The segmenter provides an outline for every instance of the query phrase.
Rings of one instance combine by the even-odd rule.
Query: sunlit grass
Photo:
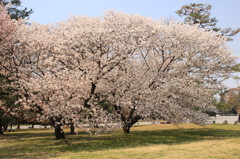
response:
[[[65,130],[67,139],[63,140],[56,140],[52,130],[46,129],[37,129],[21,130],[14,132],[9,132],[2,136],[0,136],[0,158],[32,158],[33,155],[36,158],[113,158],[216,158],[217,155],[221,158],[238,158],[240,155],[239,149],[240,145],[240,125],[210,125],[206,127],[202,127],[190,124],[178,125],[178,127],[170,124],[164,124],[160,125],[136,126],[131,129],[131,134],[123,134],[120,129],[108,134],[101,134],[100,136],[90,135],[80,131],[78,135],[68,135],[68,129]]]

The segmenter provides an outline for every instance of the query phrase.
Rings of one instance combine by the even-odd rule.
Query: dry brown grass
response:
[[[240,159],[240,153],[239,149],[240,143],[240,137],[235,139],[216,140],[206,141],[201,141],[190,143],[170,145],[156,145],[144,147],[132,148],[128,148],[113,150],[108,150],[92,152],[88,152],[66,153],[57,159],[59,159],[66,158],[64,159],[75,158],[95,158],[114,159],[112,158],[119,159],[159,159],[157,158],[166,159],[210,159],[210,158],[217,159],[215,158],[222,159]]]
[[[178,125],[178,127],[170,124],[160,125],[137,126],[132,128],[132,132],[129,134],[123,134],[118,130],[109,134],[103,134],[100,136],[90,136],[82,132],[78,135],[71,136],[67,134],[67,140],[54,140],[53,130],[31,130],[8,133],[4,136],[0,136],[0,158],[24,158],[46,158],[69,159],[79,158],[124,159],[142,159],[156,159],[160,158],[167,159],[171,158],[172,159],[190,159],[195,158],[200,159],[217,158],[240,159],[240,153],[239,149],[240,145],[240,125],[211,125],[206,127],[202,127],[190,124]]]

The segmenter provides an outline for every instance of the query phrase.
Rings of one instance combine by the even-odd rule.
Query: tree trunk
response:
[[[0,134],[4,134],[3,131],[3,124],[1,116],[0,117]]]
[[[11,132],[12,131],[12,127],[13,123],[11,121],[10,128]]]
[[[240,124],[240,112],[238,115],[238,121]]]
[[[17,121],[17,129],[20,129],[20,123],[21,123],[18,119]]]
[[[75,130],[74,123],[72,121],[70,124],[70,133],[71,135],[75,135],[76,134],[74,130]]]
[[[123,126],[122,129],[123,127],[123,132],[127,134],[130,133],[130,129],[132,125],[130,123],[126,123],[124,122]]]
[[[123,121],[123,126],[122,129],[123,127],[123,132],[128,134],[129,132],[130,134],[130,129],[134,124],[138,122],[139,118],[140,119],[142,118],[140,116],[136,116],[131,119],[127,119],[122,117],[122,119],[126,119]]]
[[[6,132],[8,127],[8,121],[5,121],[7,122],[3,123],[4,132]]]
[[[55,127],[55,133],[56,139],[65,139],[64,131],[63,130],[60,124],[57,124]]]
[[[31,128],[33,129],[34,128],[34,124],[33,122]]]
[[[135,112],[136,110],[134,105],[134,108],[129,109],[127,113],[125,111],[125,114],[121,107],[117,105],[113,105],[114,109],[116,110],[117,114],[120,114],[121,116],[121,120],[123,123],[123,127],[122,125],[123,132],[128,134],[129,132],[130,134],[130,128],[141,119],[141,116],[137,115]]]

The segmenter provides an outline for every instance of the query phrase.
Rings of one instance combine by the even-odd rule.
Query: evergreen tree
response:
[[[11,7],[7,9],[9,10],[8,11],[11,17],[11,19],[15,19],[18,20],[19,18],[26,19],[33,13],[33,10],[32,9],[28,10],[26,7],[23,9],[19,9],[20,6],[21,8],[21,1],[19,0],[0,0],[0,3],[3,3],[4,6],[10,3],[11,3]]]
[[[200,4],[192,3],[189,5],[183,5],[181,9],[176,11],[176,15],[177,14],[181,17],[185,17],[184,22],[184,23],[192,25],[196,24],[196,25],[198,24],[200,28],[204,28],[208,30],[212,30],[216,32],[218,32],[222,35],[229,37],[228,40],[231,41],[234,39],[230,38],[230,37],[235,35],[240,32],[240,28],[235,29],[229,28],[222,29],[217,27],[216,26],[216,25],[218,21],[215,17],[213,18],[210,17],[211,13],[210,12],[212,8],[212,5],[206,4]]]

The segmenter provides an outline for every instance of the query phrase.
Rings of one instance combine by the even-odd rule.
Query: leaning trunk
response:
[[[56,139],[65,139],[64,131],[63,130],[61,125],[59,124],[58,123],[55,127],[55,133]]]

